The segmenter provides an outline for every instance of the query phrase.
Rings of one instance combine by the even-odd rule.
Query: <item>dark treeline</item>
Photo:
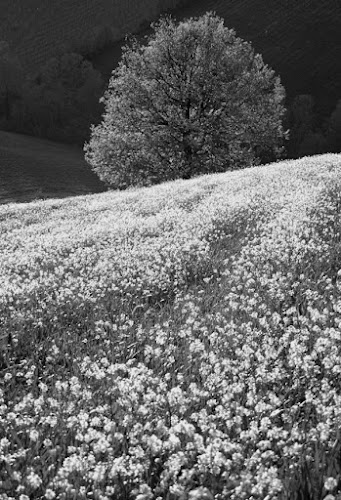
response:
[[[317,103],[313,96],[309,94],[303,94],[295,97],[287,106],[287,112],[284,124],[286,128],[290,130],[288,142],[286,148],[288,158],[295,158],[327,152],[341,152],[341,99],[336,103],[330,115],[325,118],[317,109]]]
[[[99,102],[107,84],[100,72],[93,68],[93,64],[78,53],[68,53],[49,60],[35,76],[26,75],[16,55],[7,42],[0,42],[0,129],[22,133],[81,146],[89,139],[90,125],[99,123],[103,112],[103,105]],[[327,152],[341,152],[341,97],[330,114],[322,114],[320,108],[313,95],[305,94],[296,96],[286,103],[287,111],[283,126],[290,130],[289,139],[286,144],[286,157],[293,158]]]
[[[67,53],[63,55],[49,60],[37,75],[33,76],[25,75],[19,60],[11,51],[9,45],[5,42],[0,42],[0,128],[4,130],[23,133],[81,146],[88,137],[90,132],[90,124],[98,122],[101,116],[102,110],[99,100],[103,94],[105,86],[104,80],[99,72],[93,68],[92,64],[77,53]]]

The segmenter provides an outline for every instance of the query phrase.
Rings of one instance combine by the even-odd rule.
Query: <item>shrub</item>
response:
[[[91,140],[85,147],[86,158],[100,178],[116,188],[123,188],[132,185],[146,185],[168,179],[187,178],[200,174],[243,167],[257,161],[263,150],[270,151],[275,157],[284,135],[281,122],[283,112],[284,89],[272,70],[265,65],[260,55],[255,54],[250,44],[237,37],[234,31],[224,27],[223,20],[208,12],[203,17],[176,23],[166,16],[153,26],[154,31],[145,47],[134,40],[124,48],[122,60],[114,72],[102,101],[105,107],[102,123],[92,127]]]

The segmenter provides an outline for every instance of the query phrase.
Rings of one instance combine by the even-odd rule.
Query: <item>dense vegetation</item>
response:
[[[341,156],[327,155],[314,158],[172,182],[148,188],[20,205],[10,204],[0,207],[1,226],[0,255],[1,380],[0,395],[0,488],[2,499],[30,499],[201,500],[205,499],[332,500],[340,497],[340,358]]]
[[[133,185],[144,185],[176,178],[189,178],[195,175],[229,170],[248,166],[264,160],[273,161],[281,153],[285,135],[282,126],[285,93],[279,79],[272,70],[265,65],[260,54],[255,54],[250,44],[235,36],[235,32],[225,27],[222,19],[208,12],[199,19],[191,19],[178,23],[166,17],[153,26],[154,32],[143,46],[135,42],[125,47],[123,59],[113,74],[104,97],[105,112],[101,124],[92,128],[91,141],[85,146],[86,158],[100,178],[116,189]]]

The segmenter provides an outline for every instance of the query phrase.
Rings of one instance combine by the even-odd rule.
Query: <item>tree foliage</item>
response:
[[[202,17],[178,23],[166,16],[153,26],[154,32],[145,46],[133,41],[124,48],[123,58],[114,72],[102,101],[106,107],[101,124],[92,127],[91,141],[85,146],[86,158],[100,178],[118,189],[130,185],[141,185],[179,177],[186,178],[199,174],[226,170],[246,166],[258,161],[264,153],[275,157],[284,135],[281,121],[284,111],[284,89],[274,71],[264,64],[261,56],[255,53],[250,44],[237,37],[234,31],[224,27],[223,20],[209,12]]]

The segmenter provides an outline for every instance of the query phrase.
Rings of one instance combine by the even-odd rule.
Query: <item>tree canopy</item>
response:
[[[123,188],[130,185],[143,185],[170,179],[191,177],[195,175],[238,168],[259,162],[261,158],[275,157],[284,137],[282,125],[285,92],[280,80],[248,43],[237,37],[234,31],[225,27],[223,20],[211,13],[201,17],[177,23],[170,17],[164,17],[153,26],[154,31],[145,46],[133,40],[125,46],[121,62],[117,69],[113,71],[109,86],[102,100],[105,110],[102,122],[92,128],[90,141],[85,146],[86,159],[100,178],[116,188]]]

